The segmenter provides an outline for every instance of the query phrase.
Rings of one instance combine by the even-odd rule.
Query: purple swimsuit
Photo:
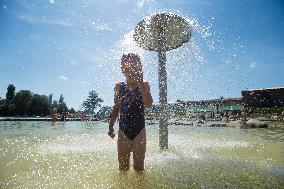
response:
[[[144,106],[139,88],[138,87],[131,91],[127,90],[124,82],[120,83],[120,95],[122,99],[121,100],[120,111],[119,128],[132,142],[135,137],[136,137],[145,126],[145,119]]]

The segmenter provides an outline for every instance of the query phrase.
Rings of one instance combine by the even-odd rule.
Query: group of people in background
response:
[[[267,118],[271,120],[284,120],[284,110],[282,113],[278,115],[277,113],[271,113],[267,114]]]
[[[71,117],[71,119],[75,117],[74,116],[68,114],[70,113],[66,110],[64,108],[61,114],[58,114],[57,109],[55,106],[52,106],[50,110],[50,115],[52,123],[53,122],[55,122],[59,120],[60,121],[66,121],[69,116],[70,119],[70,115]],[[86,120],[85,119],[85,117],[84,113],[82,113],[79,115],[79,119],[82,121]],[[77,115],[76,118],[78,118]]]
[[[50,112],[50,114],[52,122],[56,122],[57,120],[57,108],[53,106],[52,105]],[[60,117],[60,121],[66,121],[67,118],[69,113],[64,108]]]

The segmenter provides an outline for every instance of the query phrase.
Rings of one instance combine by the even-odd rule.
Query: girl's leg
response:
[[[131,143],[130,141],[124,134],[120,129],[118,132],[118,139],[117,144],[118,154],[119,170],[128,170],[129,168],[129,163],[131,147]]]
[[[140,131],[140,132],[135,138],[133,141],[133,158],[134,162],[133,167],[135,171],[143,171],[144,169],[144,163],[146,148],[146,132],[145,127],[144,129]]]

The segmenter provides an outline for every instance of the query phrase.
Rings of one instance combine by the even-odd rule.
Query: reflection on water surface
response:
[[[1,121],[0,126],[0,187],[47,188],[69,187],[82,188],[213,188],[249,188],[253,187],[262,188],[284,188],[284,170],[283,145],[284,131],[282,126],[269,129],[252,129],[218,128],[183,126],[169,126],[169,151],[161,152],[158,147],[158,125],[147,125],[147,135],[146,172],[137,174],[132,169],[127,173],[119,173],[118,168],[116,146],[116,140],[111,140],[107,135],[107,124],[103,122],[69,122],[52,124],[48,122],[9,122]]]

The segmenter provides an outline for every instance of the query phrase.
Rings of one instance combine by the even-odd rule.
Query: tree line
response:
[[[1,99],[1,96],[0,99],[0,116],[46,116],[50,115],[50,110],[51,106],[53,106],[57,108],[57,112],[61,114],[64,110],[68,112],[68,107],[64,101],[64,99],[63,95],[60,95],[60,97],[58,101],[53,99],[53,94],[48,95],[50,96],[36,94],[31,92],[30,90],[21,90],[17,92],[15,87],[13,84],[9,84],[7,88],[6,99]],[[69,111],[71,111],[75,112],[75,111],[72,107]]]
[[[13,84],[9,84],[7,88],[6,99],[0,99],[0,116],[50,116],[50,109],[53,107],[57,108],[57,113],[62,114],[63,111],[68,111],[71,113],[77,113],[73,108],[69,109],[64,101],[63,95],[61,94],[58,100],[53,99],[53,94],[47,95],[49,96],[32,93],[30,90],[21,90],[17,92],[15,87]],[[82,104],[83,112],[90,114],[96,114],[96,110],[101,107],[101,103],[103,102],[103,99],[99,97],[99,94],[93,90],[89,92],[89,94],[86,100]],[[104,115],[110,111],[108,107],[102,107],[97,113]]]

